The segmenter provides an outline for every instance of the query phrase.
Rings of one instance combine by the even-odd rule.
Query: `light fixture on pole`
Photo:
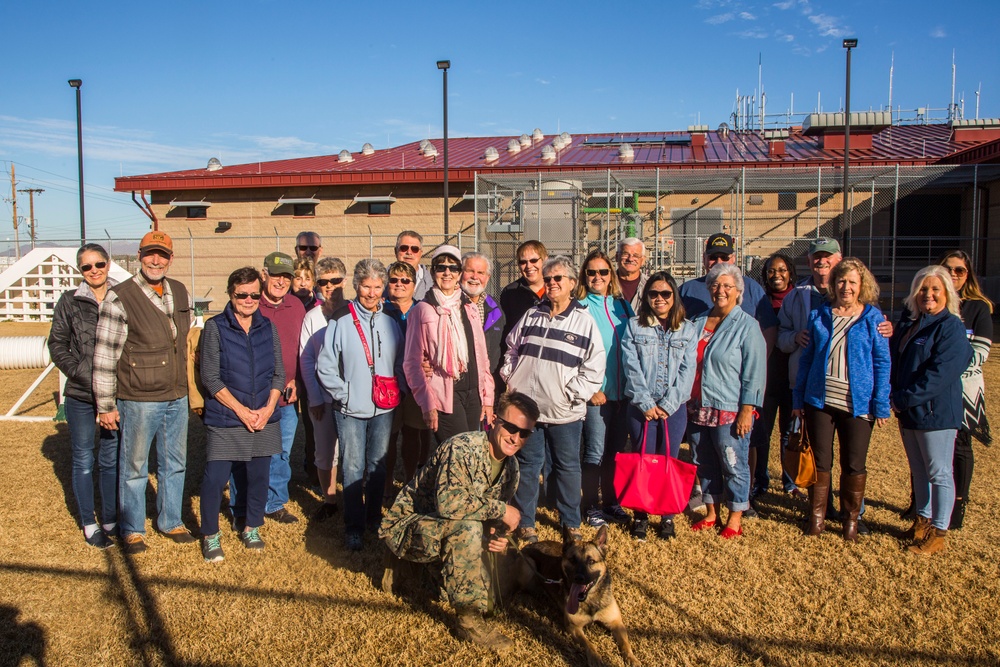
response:
[[[445,242],[448,242],[449,230],[449,180],[448,171],[449,163],[448,140],[448,103],[447,80],[447,73],[450,66],[450,60],[439,60],[436,67],[442,71],[443,75],[443,152],[444,170],[443,187],[444,209],[444,230]]]
[[[79,188],[80,230],[81,245],[86,243],[85,209],[84,196],[83,144],[82,139],[81,87],[82,85],[82,79],[69,79],[68,84],[75,89],[76,94],[78,156]]]
[[[843,40],[843,46],[846,50],[846,78],[845,109],[844,113],[845,121],[843,183],[843,197],[842,224],[844,228],[844,256],[851,256],[851,245],[852,235],[851,226],[848,220],[849,167],[850,133],[851,114],[850,107],[851,79],[851,51],[858,46],[858,38],[848,38]]]

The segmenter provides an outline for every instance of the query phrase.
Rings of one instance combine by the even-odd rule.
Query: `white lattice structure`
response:
[[[0,319],[19,321],[50,321],[56,303],[63,292],[77,287],[83,279],[76,266],[76,248],[62,247],[39,247],[32,250],[0,275]],[[130,279],[131,274],[112,261],[109,275],[119,281]]]

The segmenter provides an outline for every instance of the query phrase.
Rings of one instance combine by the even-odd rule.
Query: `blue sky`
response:
[[[441,75],[434,62],[449,58],[449,135],[455,137],[547,132],[650,131],[682,130],[699,120],[713,128],[730,117],[737,91],[750,95],[757,87],[760,57],[768,113],[788,111],[793,94],[796,112],[830,111],[843,105],[845,58],[841,38],[858,37],[852,68],[852,111],[887,105],[890,63],[894,53],[893,104],[907,111],[926,106],[943,109],[950,102],[952,51],[957,63],[956,98],[964,93],[966,118],[975,116],[977,88],[981,85],[980,117],[1000,117],[1000,2],[968,0],[962,3],[814,0],[646,2],[307,2],[262,0],[152,3],[40,1],[4,5],[6,57],[0,72],[0,167],[9,174],[0,183],[0,193],[8,199],[10,162],[15,163],[19,188],[44,188],[35,205],[40,238],[74,238],[78,233],[75,97],[66,79],[82,78],[88,237],[139,237],[149,224],[127,195],[113,192],[114,176],[203,167],[213,155],[228,164],[360,150],[365,141],[379,148],[441,135]],[[0,201],[0,244],[13,235],[10,202]],[[19,195],[18,214],[27,216],[27,195]]]

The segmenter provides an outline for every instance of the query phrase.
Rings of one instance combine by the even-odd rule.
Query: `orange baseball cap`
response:
[[[171,238],[165,233],[161,231],[152,231],[145,234],[140,242],[139,251],[141,253],[152,250],[159,249],[171,255],[173,254],[173,246]]]

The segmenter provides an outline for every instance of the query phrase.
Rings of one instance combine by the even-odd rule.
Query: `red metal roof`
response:
[[[449,179],[454,182],[473,181],[476,173],[509,173],[575,171],[591,169],[710,168],[742,166],[768,167],[801,166],[843,162],[843,150],[824,150],[821,137],[803,135],[801,128],[793,128],[785,142],[784,155],[769,155],[769,141],[752,132],[707,132],[704,147],[678,143],[688,132],[649,132],[573,135],[571,145],[559,150],[555,161],[542,160],[542,147],[552,144],[557,135],[548,135],[515,153],[507,151],[508,142],[518,136],[449,138]],[[116,191],[139,191],[375,183],[436,182],[443,181],[443,140],[433,139],[439,155],[425,158],[418,141],[364,155],[360,152],[352,153],[352,162],[339,162],[337,154],[226,166],[219,170],[197,169],[115,178]],[[913,165],[933,164],[977,145],[972,141],[954,142],[949,124],[892,126],[874,134],[871,148],[851,149],[851,162],[858,165],[892,164]],[[624,163],[618,156],[619,144],[614,141],[637,136],[632,160]],[[500,159],[486,163],[486,148],[495,147]],[[613,143],[587,144],[587,140],[609,140]],[[660,137],[659,143],[643,143]]]

